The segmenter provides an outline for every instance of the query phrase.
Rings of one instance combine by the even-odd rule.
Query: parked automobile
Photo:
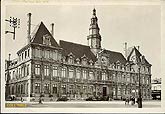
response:
[[[94,97],[89,97],[85,100],[88,101],[109,101],[109,96],[98,96]]]
[[[6,97],[6,101],[11,101],[16,100],[16,95],[9,95]]]
[[[69,99],[68,100],[67,96],[62,96],[58,98],[57,101],[68,101]]]

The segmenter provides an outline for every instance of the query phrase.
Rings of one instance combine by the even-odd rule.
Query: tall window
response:
[[[13,75],[12,79],[16,78],[15,77],[15,71],[13,71]]]
[[[147,78],[146,83],[149,84],[149,79],[148,80]]]
[[[69,64],[73,64],[73,57],[71,55],[68,60]]]
[[[18,79],[18,69],[17,67],[16,74],[16,79]]]
[[[27,56],[27,51],[25,51],[25,60]]]
[[[127,75],[127,82],[130,82],[130,77],[131,76]]]
[[[25,76],[24,75],[24,67],[21,67],[21,75],[22,73],[21,77]]]
[[[53,77],[57,77],[58,75],[58,71],[57,66],[53,66]]]
[[[43,44],[47,45],[51,45],[51,41],[50,40],[51,36],[47,34],[45,35],[43,35]]]
[[[35,73],[36,75],[40,75],[40,65],[36,64],[35,67]]]
[[[69,93],[72,94],[73,94],[73,85],[69,85]]]
[[[18,76],[20,79],[21,75],[21,68],[19,68],[19,76]]]
[[[83,70],[83,79],[87,79],[87,71],[85,70]]]
[[[55,94],[57,93],[57,84],[53,84],[53,92],[52,90],[53,94]]]
[[[94,73],[93,72],[89,72],[89,76],[90,80],[94,80]]]
[[[86,93],[87,93],[87,86],[83,86],[83,92]]]
[[[57,60],[57,51],[53,51],[53,59],[56,60]]]
[[[47,50],[43,51],[46,53],[44,54],[45,58],[49,58],[49,51]]]
[[[36,48],[35,51],[35,57],[40,57],[40,49]]]
[[[29,74],[29,63],[27,66],[27,77]]]
[[[23,59],[24,53],[22,51],[22,61]]]
[[[27,74],[27,69],[25,68],[27,68],[25,64],[24,69],[24,76],[28,75]]]
[[[86,65],[87,63],[87,61],[85,57],[82,61],[82,65]]]
[[[76,78],[79,79],[80,79],[81,74],[80,70],[77,69],[76,72]]]
[[[27,54],[28,58],[30,55],[30,49],[28,49]]]
[[[62,68],[62,77],[66,77],[66,68]]]
[[[121,95],[121,88],[118,88],[118,95]]]
[[[106,73],[104,72],[102,72],[102,80],[107,80],[106,75]]]
[[[65,94],[66,94],[66,85],[62,85],[62,93]]]
[[[44,87],[45,91],[44,89],[44,93],[48,94],[49,92],[49,84],[45,84]]]
[[[49,66],[45,65],[44,68],[44,76],[49,76]]]
[[[69,78],[73,78],[74,70],[73,69],[69,69]]]
[[[113,96],[117,95],[116,94],[116,91],[114,87],[113,89]]]
[[[116,81],[116,76],[114,72],[112,75],[113,82],[114,81]]]
[[[48,51],[50,52],[49,55],[50,58],[53,59],[53,51]]]
[[[95,87],[91,86],[90,87],[90,93],[93,93],[94,88],[93,90],[93,88]]]

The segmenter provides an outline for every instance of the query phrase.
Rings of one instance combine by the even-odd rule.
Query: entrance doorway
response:
[[[103,87],[103,96],[107,96],[107,87]]]

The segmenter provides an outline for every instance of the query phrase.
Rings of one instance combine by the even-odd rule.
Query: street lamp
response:
[[[139,88],[138,92],[139,96],[138,101],[138,108],[142,108],[142,100],[141,93],[141,89],[140,76],[140,64],[138,69],[139,71]]]

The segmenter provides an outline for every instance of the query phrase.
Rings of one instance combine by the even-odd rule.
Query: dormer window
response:
[[[76,60],[77,65],[78,64],[80,63],[80,59],[78,57]]]
[[[41,49],[37,48],[35,50],[35,57],[40,57],[40,50]]]
[[[51,52],[53,53],[53,59],[56,60],[57,60],[58,56],[58,52],[56,51]]]
[[[43,44],[47,45],[51,45],[51,41],[50,40],[51,36],[47,34],[45,35],[43,35]]]
[[[86,55],[84,55],[80,58],[82,59],[82,64],[85,65],[87,64],[87,59]]]
[[[91,59],[89,62],[90,65],[93,65],[93,61]]]
[[[68,57],[68,62],[71,64],[73,64],[73,54],[71,53],[68,55],[69,59]]]

